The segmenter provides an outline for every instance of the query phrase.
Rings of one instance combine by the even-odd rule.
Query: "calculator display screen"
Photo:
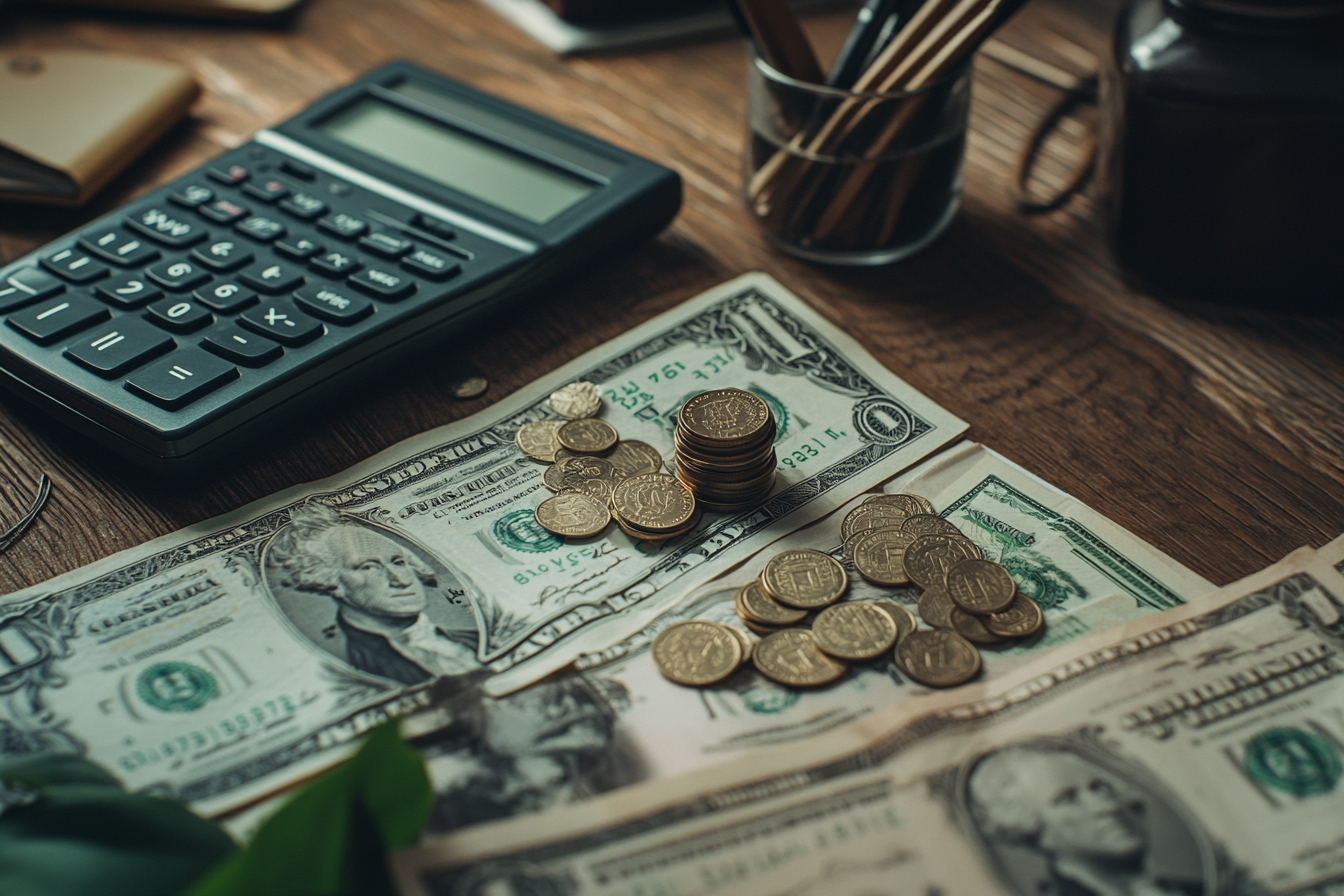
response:
[[[591,181],[518,154],[476,136],[447,127],[373,98],[365,98],[319,125],[327,135],[343,143],[535,223],[545,223],[591,194],[599,187]]]

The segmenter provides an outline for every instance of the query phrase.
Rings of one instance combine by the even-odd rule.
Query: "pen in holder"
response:
[[[877,265],[901,260],[929,244],[949,225],[958,208],[963,178],[963,159],[971,83],[969,57],[918,89],[887,92],[858,92],[800,81],[780,73],[752,51],[748,76],[748,145],[744,157],[744,201],[766,236],[783,250],[811,261],[844,265]]]

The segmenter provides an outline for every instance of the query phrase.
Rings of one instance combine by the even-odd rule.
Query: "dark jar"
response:
[[[1108,233],[1119,263],[1143,286],[1173,297],[1301,311],[1344,312],[1344,1],[1332,0],[1131,0],[1118,19],[1112,50],[1102,78],[1102,175]]]

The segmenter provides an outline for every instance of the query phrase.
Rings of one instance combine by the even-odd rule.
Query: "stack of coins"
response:
[[[662,473],[648,473],[623,479],[614,487],[610,501],[611,515],[624,532],[631,537],[647,541],[663,541],[687,533],[698,524],[701,514],[694,494],[675,477]]]
[[[731,388],[704,392],[689,398],[678,412],[675,434],[676,476],[693,491],[700,506],[710,511],[735,512],[757,505],[768,496],[774,484],[776,458],[773,445],[777,427],[770,408],[761,398],[743,390]]]

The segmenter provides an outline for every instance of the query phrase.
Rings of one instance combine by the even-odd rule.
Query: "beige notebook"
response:
[[[87,50],[0,54],[0,195],[0,199],[68,205],[82,204],[182,118],[200,91],[190,72],[172,63]]]

